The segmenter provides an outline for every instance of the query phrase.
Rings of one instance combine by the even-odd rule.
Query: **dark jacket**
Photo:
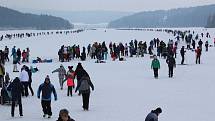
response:
[[[66,121],[75,121],[75,120],[69,117],[70,118]],[[63,121],[60,116],[57,121]]]
[[[51,83],[45,83],[45,82],[39,86],[37,94],[38,98],[40,98],[40,94],[42,90],[42,100],[49,101],[51,101],[51,95],[53,92],[55,100],[57,100],[57,95],[56,91],[54,87]]]
[[[185,52],[184,48],[181,48],[180,53],[183,57],[184,56],[186,51]]]
[[[9,84],[8,90],[11,91],[12,101],[15,101],[20,99],[22,94],[23,86],[21,83],[19,78],[17,76],[10,85]]]
[[[75,92],[77,92],[78,89],[80,92],[81,93],[90,93],[90,88],[91,86],[92,90],[94,90],[94,86],[91,81],[89,77],[85,76],[81,78],[80,83],[79,82],[76,88]]]
[[[174,57],[171,56],[166,59],[166,63],[167,63],[169,67],[175,67],[176,66],[176,62]]]
[[[156,114],[156,112],[155,114],[152,110],[152,112],[148,114],[145,120],[146,121],[158,121],[158,116]]]
[[[5,74],[5,69],[3,65],[1,63],[0,66],[0,76],[4,76]]]
[[[75,77],[77,77],[77,81],[80,81],[83,76],[86,75],[90,78],[88,73],[82,68],[79,68],[75,70]]]
[[[30,67],[26,67],[26,71],[28,72],[29,77],[29,81],[31,84],[32,80],[32,71],[28,68]]]

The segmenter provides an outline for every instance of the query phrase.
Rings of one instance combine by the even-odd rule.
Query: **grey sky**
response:
[[[120,11],[136,11],[134,12],[141,11],[156,10],[165,9],[195,6],[202,5],[215,4],[215,0],[0,0],[0,5],[10,8],[19,9],[28,8],[26,9],[43,10],[48,10],[75,11],[80,11],[97,10],[101,10]]]

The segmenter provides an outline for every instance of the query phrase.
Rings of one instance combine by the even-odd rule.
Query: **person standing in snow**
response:
[[[58,72],[59,82],[61,90],[63,90],[63,83],[66,73],[66,71],[62,64],[61,63],[60,68],[57,69],[52,72],[53,73]]]
[[[85,50],[86,50],[84,46],[83,48],[83,52],[82,52],[80,57],[81,59],[81,61],[85,61],[86,59],[86,54]]]
[[[2,86],[4,81],[5,69],[4,65],[0,63],[0,87],[4,87]]]
[[[81,79],[84,75],[86,75],[90,78],[89,74],[85,71],[81,63],[78,63],[77,67],[76,68],[74,76],[77,80],[77,85],[80,83]],[[79,94],[80,96],[80,93]]]
[[[17,68],[17,64],[20,64],[17,57],[15,54],[16,57],[13,57],[13,72],[19,72]]]
[[[32,73],[31,69],[28,68],[30,67],[26,66],[26,70],[28,73],[29,77],[28,86],[31,92],[32,96],[34,95],[34,92],[31,85],[32,83]]]
[[[209,44],[207,40],[205,43],[206,53],[208,50]]]
[[[22,84],[24,88],[22,92],[22,96],[26,96],[26,98],[29,94],[28,91],[29,77],[27,70],[26,72],[26,67],[24,64],[22,68],[21,67],[21,72],[19,77]]]
[[[202,51],[200,47],[197,47],[196,51],[195,49],[196,55],[196,64],[200,64],[200,60],[201,54]]]
[[[51,84],[49,76],[47,75],[46,79],[45,77],[45,82],[40,85],[37,92],[37,96],[40,100],[40,93],[42,92],[41,104],[43,109],[43,113],[44,113],[43,117],[46,117],[48,114],[48,118],[51,118],[52,114],[51,107],[51,95],[53,92],[55,101],[57,100],[57,94],[55,89],[53,85]]]
[[[18,63],[19,61],[20,63],[22,54],[20,48],[18,48],[16,53],[17,55]]]
[[[171,55],[167,58],[166,63],[168,64],[169,72],[169,77],[172,78],[173,76],[173,68],[176,67],[176,63],[175,58]]]
[[[158,116],[162,113],[162,109],[160,107],[155,110],[152,110],[147,116],[145,119],[145,121],[158,121]]]
[[[154,55],[154,59],[152,61],[151,65],[151,69],[153,69],[154,73],[154,77],[157,78],[158,78],[158,69],[160,69],[160,64],[159,60],[158,60],[156,55]]]
[[[68,89],[67,94],[68,97],[69,95],[72,96],[72,89],[73,89],[75,85],[74,80],[74,73],[75,73],[72,68],[74,67],[72,66],[68,66],[69,70],[67,73],[66,77]]]
[[[16,61],[17,59],[16,47],[15,45],[12,49],[12,53],[11,56],[13,56],[13,62],[15,58]]]
[[[195,40],[192,40],[192,45],[194,51],[195,49],[196,44]]]
[[[21,83],[19,78],[17,76],[9,86],[7,89],[10,91],[11,91],[12,101],[11,112],[11,116],[14,117],[15,104],[17,103],[19,106],[19,112],[20,116],[23,116],[22,102],[21,98],[23,87],[22,83]]]
[[[184,47],[183,45],[180,51],[181,57],[182,57],[181,64],[184,64],[184,57],[186,52],[184,48]]]
[[[5,61],[8,61],[9,63],[9,49],[6,45],[5,47],[5,51],[4,49],[5,57]]]
[[[26,60],[28,64],[29,60],[30,52],[30,49],[28,47],[26,52],[27,54],[27,60]]]
[[[91,81],[88,75],[83,75],[83,76],[77,86],[75,91],[76,93],[79,89],[80,94],[82,94],[83,106],[82,105],[83,109],[84,110],[88,111],[89,109],[89,104],[90,92],[90,88],[91,86],[92,90],[94,90],[94,86]]]
[[[200,49],[202,49],[202,47],[203,43],[201,39],[200,39],[198,43]]]

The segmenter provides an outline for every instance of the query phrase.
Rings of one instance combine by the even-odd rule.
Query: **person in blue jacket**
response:
[[[37,95],[40,100],[40,94],[42,91],[41,105],[42,105],[44,116],[43,114],[44,119],[48,114],[48,118],[51,118],[52,114],[51,107],[51,95],[53,92],[55,101],[57,100],[57,94],[55,89],[53,85],[51,84],[49,76],[47,75],[46,79],[45,77],[45,82],[40,85],[38,89]]]

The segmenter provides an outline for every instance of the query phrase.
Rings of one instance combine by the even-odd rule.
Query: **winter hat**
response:
[[[49,80],[50,81],[49,75],[47,75],[45,79],[45,80]]]
[[[76,70],[77,69],[83,69],[82,65],[80,64],[82,63],[78,63]]]
[[[61,109],[59,115],[66,114],[68,115],[69,113],[70,112],[66,109]]]
[[[159,106],[155,111],[158,113],[162,113],[162,110]]]

